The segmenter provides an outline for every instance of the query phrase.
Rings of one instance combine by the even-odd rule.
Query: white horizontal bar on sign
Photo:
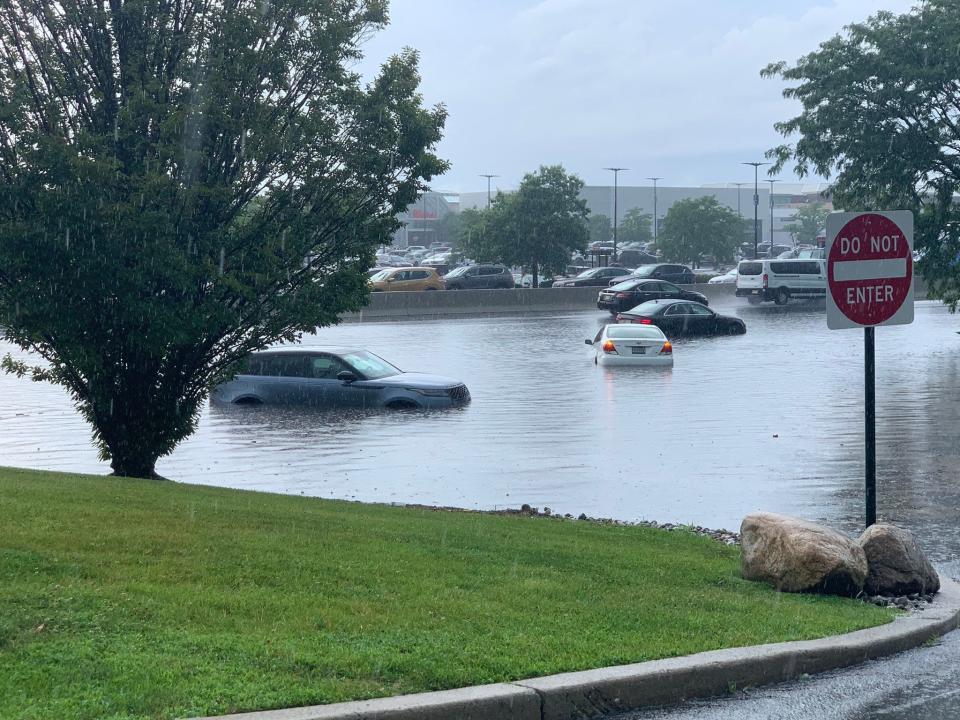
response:
[[[887,259],[851,261],[836,262],[833,266],[833,276],[835,281],[847,281],[902,278],[906,276],[907,268],[906,258],[889,258]]]

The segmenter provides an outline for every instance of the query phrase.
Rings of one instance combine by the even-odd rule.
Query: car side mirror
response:
[[[337,374],[337,379],[347,384],[349,384],[357,380],[357,378],[355,374],[349,371],[344,370]]]
[[[589,339],[586,339],[585,342],[586,345],[593,345],[593,341]]]
[[[386,282],[393,282],[395,278],[391,277],[386,279]]]

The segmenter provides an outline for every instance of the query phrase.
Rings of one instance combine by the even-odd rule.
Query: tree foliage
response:
[[[928,0],[902,16],[883,11],[846,29],[791,66],[784,61],[770,65],[762,73],[767,76],[780,76],[791,83],[783,95],[802,103],[802,113],[775,126],[788,142],[770,150],[767,156],[775,159],[772,174],[791,163],[800,177],[815,173],[832,179],[833,204],[850,210],[905,209],[914,211],[917,246],[925,248],[925,257],[917,266],[928,281],[931,293],[955,307],[960,298],[960,210],[953,199],[960,189],[960,18],[954,0]]]
[[[337,321],[339,313],[361,307],[366,297],[365,273],[377,247],[398,227],[395,218],[446,164],[431,153],[441,134],[446,111],[421,105],[416,53],[409,50],[388,60],[367,86],[354,71],[362,40],[388,22],[384,0],[178,0],[18,0],[0,4],[0,318],[5,338],[47,360],[42,369],[5,359],[6,370],[65,386],[92,427],[94,439],[118,475],[151,476],[156,461],[192,431],[209,388],[228,376],[248,352]]]
[[[812,203],[799,209],[794,216],[794,222],[788,224],[785,228],[790,234],[796,244],[814,244],[817,237],[824,228],[826,219],[830,212],[822,203]]]
[[[589,238],[590,243],[596,242],[603,243],[610,242],[613,236],[611,219],[607,215],[593,213],[587,219]]]
[[[743,235],[743,223],[737,213],[722,205],[712,196],[680,200],[671,206],[664,219],[663,226],[658,238],[658,247],[667,261],[698,263],[706,256],[714,257],[719,263],[732,260]]]
[[[622,243],[634,242],[637,243],[645,243],[653,241],[652,226],[652,215],[648,213],[644,213],[638,208],[631,208],[624,216],[621,220],[618,227],[618,241]]]
[[[579,196],[583,186],[582,179],[558,166],[543,166],[536,172],[525,175],[517,191],[507,194],[498,192],[489,209],[466,212],[474,213],[464,220],[461,236],[464,253],[477,260],[499,261],[509,265],[520,265],[532,274],[534,287],[538,286],[541,272],[560,273],[566,266],[572,252],[585,250],[589,234],[587,224],[588,210],[585,201]]]

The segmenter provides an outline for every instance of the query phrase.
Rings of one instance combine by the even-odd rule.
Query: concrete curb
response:
[[[923,613],[899,617],[888,625],[810,641],[798,641],[706,652],[688,656],[586,671],[566,673],[541,678],[446,691],[310,707],[236,714],[196,720],[437,720],[582,720],[646,707],[723,694],[730,689],[786,681],[807,674],[841,668],[911,649],[957,628],[960,623],[960,584],[943,578],[940,593]]]

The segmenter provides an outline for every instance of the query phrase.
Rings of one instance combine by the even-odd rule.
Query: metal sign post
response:
[[[865,526],[869,527],[876,522],[876,434],[875,411],[875,327],[866,327],[864,329],[865,385]]]
[[[828,218],[826,227],[827,287],[827,322],[830,329],[864,327],[864,425],[865,447],[865,521],[867,528],[876,522],[876,417],[875,394],[875,327],[883,325],[907,324],[913,322],[913,215],[907,211],[859,213],[832,213]]]

